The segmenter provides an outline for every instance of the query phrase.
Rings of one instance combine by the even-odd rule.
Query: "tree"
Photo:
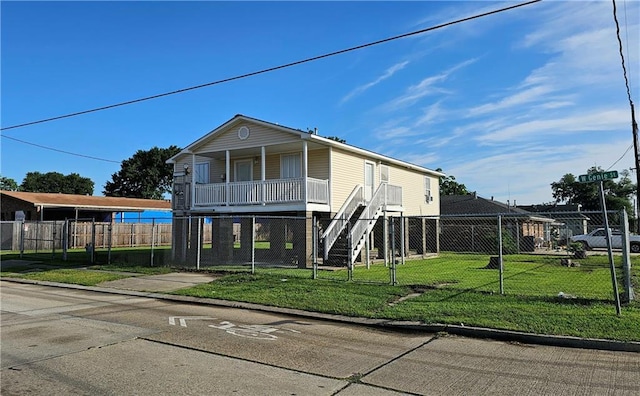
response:
[[[468,195],[469,193],[465,185],[457,182],[454,176],[450,175],[451,176],[441,177],[439,181],[440,191],[440,195]],[[442,172],[442,168],[437,168],[436,171]]]
[[[41,173],[37,172],[28,172],[22,182],[19,189],[26,192],[60,193],[69,194],[92,195],[94,188],[94,182],[89,178],[83,177],[76,173],[72,173],[66,176],[58,172]]]
[[[601,210],[599,190],[599,183],[582,183],[578,181],[574,175],[569,173],[564,175],[559,181],[551,183],[552,195],[557,203],[562,202],[569,204],[580,204],[584,210]],[[603,181],[603,188],[605,196],[605,201],[608,210],[618,210],[625,209],[629,215],[633,215],[633,207],[630,200],[635,191],[636,186],[632,183],[627,170],[620,172],[621,177],[619,181],[609,180]],[[592,167],[586,172],[589,174],[594,173],[603,172],[603,169],[599,167]]]
[[[7,177],[1,176],[0,177],[0,190],[11,191],[17,191],[18,187],[17,182],[13,179]]]
[[[179,152],[181,149],[173,145],[167,148],[162,148],[154,147],[149,150],[139,150],[130,158],[122,162],[120,171],[112,175],[112,181],[109,181],[105,184],[103,194],[109,196],[154,199],[163,199],[163,195],[171,190],[173,177],[173,168],[170,164],[166,164],[167,160]]]

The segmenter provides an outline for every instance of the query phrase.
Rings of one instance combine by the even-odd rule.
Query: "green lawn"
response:
[[[248,266],[210,267],[224,275],[215,282],[181,290],[175,294],[249,302],[312,311],[374,318],[421,321],[425,323],[460,324],[537,333],[608,339],[640,341],[640,301],[635,301],[623,307],[621,316],[616,316],[607,255],[592,256],[580,261],[580,267],[568,268],[560,265],[560,256],[504,255],[504,295],[499,295],[499,274],[497,270],[483,268],[489,263],[489,256],[443,253],[436,258],[410,261],[397,266],[397,286],[390,286],[390,269],[381,264],[372,265],[369,270],[360,265],[354,269],[352,282],[346,282],[348,271],[344,269],[318,271],[318,279],[313,280],[311,269],[257,268],[256,274],[250,274]],[[106,280],[119,279],[122,275],[82,270],[57,269],[18,275],[26,278],[94,285]],[[172,268],[136,263],[137,258],[146,259],[150,251],[126,251],[126,258],[107,266],[91,267],[97,269],[146,273],[168,273]],[[634,257],[632,263],[636,294],[639,300],[640,257]],[[620,257],[616,257],[618,276],[621,280]],[[62,262],[50,261],[47,263],[64,266]],[[559,298],[560,292],[573,298]],[[1,276],[14,276],[3,272]]]
[[[72,269],[56,269],[48,271],[25,273],[11,273],[3,272],[2,276],[44,281],[75,284],[87,286],[94,286],[103,282],[121,279],[129,277],[128,275],[122,275],[113,273]]]

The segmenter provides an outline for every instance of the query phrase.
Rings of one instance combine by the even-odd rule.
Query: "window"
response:
[[[433,201],[433,197],[431,191],[431,180],[429,176],[425,176],[424,180],[425,192],[425,199],[426,203],[429,203]]]
[[[380,181],[386,183],[390,182],[389,181],[389,167],[386,165],[380,165]]]
[[[286,155],[281,155],[281,176],[283,179],[292,178],[301,178],[301,161],[300,154],[290,154]]]
[[[203,162],[201,163],[196,163],[195,166],[194,175],[195,183],[200,184],[204,184],[209,183],[209,162]]]

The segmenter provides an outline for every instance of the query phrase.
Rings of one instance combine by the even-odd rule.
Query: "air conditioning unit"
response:
[[[428,194],[426,195],[425,196],[426,202],[429,203],[433,201],[433,196],[432,196]]]

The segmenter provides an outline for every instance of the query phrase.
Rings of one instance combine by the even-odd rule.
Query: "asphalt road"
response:
[[[138,297],[15,283],[0,281],[1,363],[0,394],[5,395],[104,395],[125,394],[148,395],[390,395],[405,394],[438,395],[501,394],[536,395],[544,394],[563,395],[640,395],[640,353],[603,351],[526,345],[429,334],[387,331],[347,324],[232,308],[195,305]]]

